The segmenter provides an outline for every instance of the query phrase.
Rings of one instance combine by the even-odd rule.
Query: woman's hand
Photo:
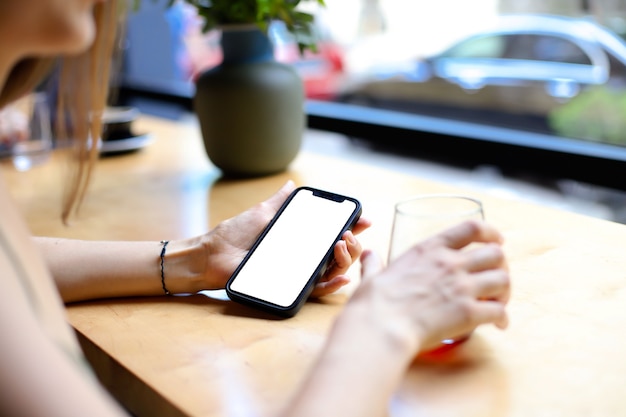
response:
[[[508,325],[508,319],[505,308],[509,299],[510,287],[508,270],[501,246],[502,237],[494,228],[484,222],[468,221],[434,236],[415,246],[384,268],[379,258],[369,251],[364,252],[361,258],[363,282],[350,301],[373,324],[384,329],[394,342],[400,342],[412,354],[435,347],[441,340],[469,333],[481,324],[492,323],[503,329]],[[484,244],[471,248],[466,248],[470,243],[479,242]]]
[[[294,183],[289,181],[280,190],[267,200],[232,218],[221,223],[207,235],[207,257],[208,261],[207,274],[212,288],[224,288],[227,281],[262,231],[276,213],[295,187]],[[334,249],[334,259],[331,267],[326,272],[314,289],[311,297],[319,297],[336,291],[349,282],[349,278],[345,275],[348,269],[360,256],[363,248],[354,236],[368,228],[371,224],[368,219],[361,218],[352,230],[345,233]]]

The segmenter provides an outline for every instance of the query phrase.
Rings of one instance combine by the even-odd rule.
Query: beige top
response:
[[[31,308],[33,314],[39,322],[44,333],[48,335],[61,350],[65,352],[83,367],[88,366],[75,336],[67,321],[62,301],[56,289],[52,278],[36,246],[32,241],[29,233],[9,195],[2,177],[0,175],[0,270],[2,274],[3,285],[16,297],[23,297]]]

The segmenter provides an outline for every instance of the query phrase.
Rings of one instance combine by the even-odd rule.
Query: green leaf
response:
[[[308,49],[316,52],[314,30],[315,16],[309,13],[302,12],[296,9],[303,2],[313,2],[322,7],[326,7],[325,0],[168,0],[167,7],[171,7],[178,1],[182,1],[196,8],[200,17],[204,20],[202,31],[207,32],[224,24],[246,24],[255,23],[262,29],[266,31],[269,23],[273,20],[280,20],[285,22],[287,28],[294,36],[299,47],[301,53]],[[141,0],[131,0],[135,11],[140,7]]]

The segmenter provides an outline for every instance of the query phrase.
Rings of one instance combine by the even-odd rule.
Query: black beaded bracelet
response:
[[[166,248],[169,242],[170,241],[167,241],[163,240],[159,242],[163,245],[160,255],[160,259],[161,281],[163,290],[166,295],[171,295],[171,294],[167,289],[165,285],[164,268],[164,257],[166,252]]]

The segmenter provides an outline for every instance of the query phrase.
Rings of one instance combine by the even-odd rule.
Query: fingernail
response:
[[[350,255],[347,244],[346,245],[344,241],[344,244],[342,248],[343,252],[349,256]]]

